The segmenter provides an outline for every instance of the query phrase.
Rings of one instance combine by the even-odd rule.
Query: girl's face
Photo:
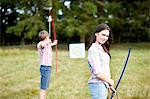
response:
[[[95,33],[96,38],[96,42],[95,43],[99,44],[103,44],[108,40],[109,34],[109,30],[106,29],[99,32],[100,33]]]

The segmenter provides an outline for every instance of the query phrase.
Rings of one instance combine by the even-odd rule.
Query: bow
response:
[[[56,61],[55,59],[56,65],[56,74],[58,71],[58,50],[57,45],[55,45],[56,57]],[[54,19],[52,19],[52,27],[54,38],[55,41],[56,39],[56,33],[54,25]]]
[[[115,88],[114,91],[113,91],[111,96],[110,99],[114,98],[113,97],[116,93],[116,91],[122,78],[126,68],[128,61],[130,56],[131,48],[128,49],[128,54],[126,59],[125,62],[124,67],[120,76],[117,83]]]
[[[55,57],[56,67],[56,73],[58,73],[58,48],[56,44],[55,46],[56,58]],[[54,23],[54,18],[52,18],[52,28],[53,32],[54,40],[56,40],[56,33]],[[52,4],[52,12],[53,12],[55,1],[56,0],[51,0]],[[51,14],[52,16],[52,13]]]
[[[54,0],[52,0],[52,7],[50,12],[49,10],[49,15],[51,19],[51,26],[53,34],[53,37],[55,41],[56,39],[56,32],[54,23],[54,19],[52,14],[54,7]],[[58,48],[56,43],[55,47],[56,57],[55,56],[56,68],[56,73],[58,73]]]
[[[53,10],[54,6],[54,0],[52,0],[52,7],[44,7],[44,10],[48,10],[49,12],[49,16],[48,20],[49,24],[49,36],[51,36],[51,30],[52,28],[53,36],[54,40],[56,40],[56,33],[54,23],[54,19],[52,15]],[[58,71],[58,50],[57,45],[55,45],[56,57],[56,74]]]

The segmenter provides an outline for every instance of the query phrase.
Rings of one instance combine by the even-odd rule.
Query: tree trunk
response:
[[[24,34],[25,32],[22,31],[21,34],[20,38],[21,36],[21,40],[20,45],[24,45],[23,46],[25,45],[25,41]]]
[[[83,42],[84,44],[85,40],[85,34],[81,34],[83,35],[80,35],[80,42]]]

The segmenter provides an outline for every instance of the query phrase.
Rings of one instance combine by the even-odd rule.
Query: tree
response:
[[[2,33],[0,36],[0,42],[4,42],[5,41],[7,37],[6,33],[10,35],[10,37],[15,36],[22,39],[19,39],[19,41],[22,41],[22,45],[26,40],[31,39],[33,39],[33,37],[37,36],[38,31],[42,29],[46,29],[46,23],[45,17],[49,14],[48,11],[45,11],[42,9],[45,7],[53,6],[52,13],[54,19],[58,37],[58,39],[66,43],[67,42],[68,43],[73,36],[79,36],[81,42],[85,42],[87,38],[88,37],[89,37],[94,30],[97,24],[104,23],[106,23],[112,28],[114,36],[114,42],[133,42],[150,41],[150,9],[149,4],[150,6],[150,1],[148,0],[128,0],[124,1],[120,0],[84,0],[20,0],[22,1],[14,0],[1,0],[1,8],[0,6],[1,13]]]
[[[149,41],[150,39],[148,35],[150,35],[150,31],[149,33],[148,30],[150,26],[149,22],[150,20],[150,13],[146,13],[149,12],[150,12],[150,9],[149,4],[150,4],[149,0],[140,0],[132,1],[128,0],[124,1],[120,0],[115,0],[111,1],[107,1],[107,7],[106,5],[108,19],[109,21],[107,22],[111,25],[114,32],[115,43],[116,42],[130,42],[145,41]]]
[[[0,25],[0,45],[4,45],[5,43],[6,37],[6,33],[5,32],[8,26],[11,26],[16,24],[16,20],[15,22],[17,14],[17,13],[14,12],[14,11],[16,0],[13,1],[13,2],[10,0],[1,0],[0,9],[1,12],[0,17],[0,22],[1,20]]]
[[[25,43],[25,39],[32,39],[32,37],[37,36],[39,30],[43,29],[47,29],[46,28],[44,17],[44,13],[43,8],[45,4],[45,2],[40,0],[24,0],[20,1],[16,0],[15,1],[11,1],[7,0],[9,1],[2,1],[2,9],[4,9],[4,15],[8,13],[8,19],[9,19],[8,23],[10,23],[11,24],[3,27],[6,27],[6,33],[11,34],[18,36],[21,38],[21,44],[23,44]],[[10,14],[15,15],[13,19],[10,16],[12,15]],[[5,33],[5,30],[3,30],[3,33]],[[13,6],[9,7],[11,3],[11,5]],[[11,18],[13,20],[10,20]],[[4,23],[6,23],[5,21]],[[5,16],[4,17],[5,19]]]
[[[42,18],[38,16],[40,15],[37,14],[33,16],[22,20],[23,21],[18,22],[17,25],[9,27],[7,30],[7,33],[12,33],[20,37],[21,39],[21,44],[24,44],[25,43],[25,39],[32,39],[33,36],[37,36],[38,31],[43,29],[45,28],[45,24],[41,21],[43,20],[39,18]]]
[[[129,42],[144,41],[148,41],[150,40],[149,35],[149,29],[150,25],[149,24],[150,18],[150,14],[146,12],[150,12],[149,3],[150,5],[149,0],[142,1],[142,0],[131,1],[113,0],[107,0],[103,1],[95,0],[92,1],[88,0],[80,0],[76,1],[71,1],[70,8],[64,6],[60,8],[63,10],[63,17],[61,20],[57,21],[57,31],[60,31],[63,35],[67,35],[68,37],[72,37],[75,33],[79,36],[80,36],[82,42],[84,42],[86,37],[94,30],[96,25],[100,23],[105,23],[109,24],[113,31],[114,37],[114,42],[119,42],[117,43],[124,42]]]
[[[96,21],[96,17],[94,16],[97,12],[97,8],[95,4],[92,2],[85,0],[81,1],[72,1],[70,6],[72,7],[68,8],[64,6],[60,9],[63,9],[64,14],[62,20],[57,22],[57,23],[56,27],[58,31],[61,30],[61,34],[62,33],[68,37],[70,38],[71,37],[76,33],[81,38],[81,42],[84,42],[85,40],[85,35],[89,34],[89,33],[95,25],[97,23]]]

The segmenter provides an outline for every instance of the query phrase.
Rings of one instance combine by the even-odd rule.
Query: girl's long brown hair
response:
[[[110,51],[110,47],[112,43],[112,32],[110,28],[107,24],[104,23],[100,24],[96,27],[96,28],[95,32],[91,35],[89,43],[89,47],[88,47],[89,49],[92,44],[93,43],[97,40],[96,39],[95,33],[98,33],[102,31],[103,30],[107,30],[105,29],[109,30],[109,36],[107,41],[103,44],[102,45],[103,48],[106,53],[108,53],[108,54],[111,58],[109,51]]]

